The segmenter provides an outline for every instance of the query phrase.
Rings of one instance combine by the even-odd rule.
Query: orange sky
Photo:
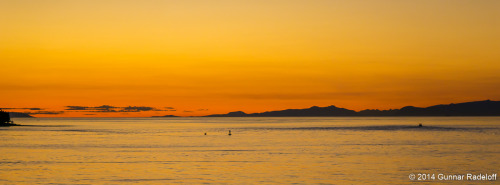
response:
[[[182,116],[195,116],[241,110],[248,113],[282,109],[333,105],[355,110],[371,108],[388,109],[410,105],[419,106],[490,99],[500,100],[500,1],[492,0],[363,1],[297,0],[216,0],[212,1],[196,0],[163,1],[157,0],[134,1],[118,0],[88,1],[23,0],[19,1],[0,1],[0,97],[0,108],[41,108],[37,109],[16,109],[21,112],[58,113],[54,114],[33,114],[38,117],[51,116],[146,116],[172,114]],[[103,105],[110,105],[115,112],[95,108]],[[88,107],[83,110],[66,110],[68,106]],[[141,108],[124,109],[129,106],[156,108],[152,110]]]

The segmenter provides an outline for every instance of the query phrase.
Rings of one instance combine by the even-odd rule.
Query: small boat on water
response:
[[[4,111],[0,109],[0,126],[14,126],[18,125],[14,123],[10,118],[10,117],[9,113]]]

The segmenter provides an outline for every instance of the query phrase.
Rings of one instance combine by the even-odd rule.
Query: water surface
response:
[[[440,173],[453,174],[476,173],[498,173],[500,152],[500,117],[423,117],[371,118],[337,117],[333,118],[17,118],[14,122],[29,126],[15,127],[0,127],[0,184],[204,184],[361,184],[416,184],[407,177],[411,173]],[[432,181],[429,183],[492,183],[496,182],[483,182]],[[419,128],[417,123],[423,123],[425,127]],[[229,129],[233,135],[227,136]]]

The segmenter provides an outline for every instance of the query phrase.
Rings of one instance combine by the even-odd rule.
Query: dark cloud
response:
[[[27,107],[29,108],[0,108],[0,109],[17,110],[19,111],[15,112],[11,112],[13,113],[26,114],[30,115],[43,114],[51,114],[53,115],[58,114],[62,114],[65,112],[63,111],[42,111],[46,109],[42,108],[32,107],[31,108]]]
[[[119,107],[108,105],[104,105],[100,106],[91,107],[85,106],[66,106],[65,110],[69,110],[79,112],[108,112],[112,113],[119,112],[125,113],[123,112],[131,112],[152,111],[175,111],[173,107],[165,107],[165,110],[154,108],[156,107],[139,106],[135,106]]]
[[[35,112],[22,112],[24,113],[32,115],[35,114],[62,114],[65,112],[63,111],[39,111]]]
[[[134,112],[147,111],[151,111],[156,110],[161,111],[158,109],[156,109],[152,107],[136,106],[127,106],[129,107],[125,107],[121,110],[124,112]]]
[[[7,109],[16,110],[44,110],[44,108],[0,108],[0,109],[9,110]]]
[[[208,109],[197,109],[197,111],[208,111]]]
[[[86,110],[90,107],[82,106],[65,106],[68,107],[64,110]]]
[[[117,107],[108,105],[103,105],[99,106],[92,107],[84,106],[65,106],[68,107],[64,110],[69,110],[87,112],[120,112],[121,107]]]
[[[82,111],[91,112],[118,112],[114,109],[117,109],[121,107],[116,107],[108,105],[103,105],[101,106],[92,107],[84,106],[65,106],[68,107],[64,110]]]
[[[85,112],[112,112],[110,113],[117,112],[121,112],[123,111],[111,110],[90,110],[88,111],[82,111]]]
[[[121,107],[116,107],[108,105],[103,105],[101,106],[95,107],[91,107],[95,110],[101,111],[104,112],[117,112],[117,110],[114,110]]]
[[[182,112],[193,112],[195,111],[185,110]]]

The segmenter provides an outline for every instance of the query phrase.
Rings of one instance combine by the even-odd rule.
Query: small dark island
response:
[[[18,125],[14,123],[10,118],[10,117],[9,113],[4,111],[0,109],[0,126],[16,126]]]

